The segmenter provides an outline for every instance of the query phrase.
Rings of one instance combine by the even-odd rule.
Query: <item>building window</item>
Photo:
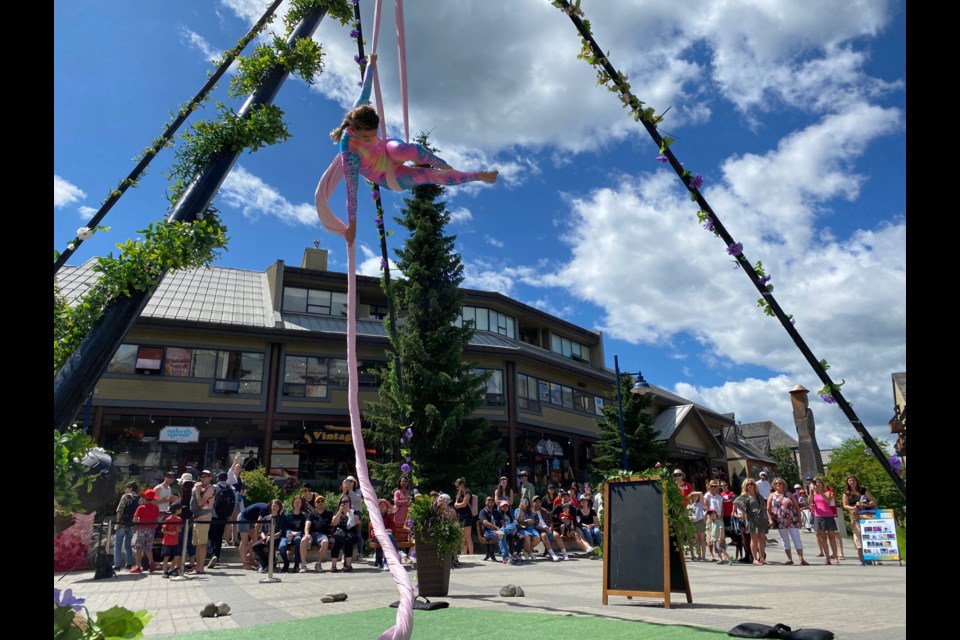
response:
[[[213,378],[215,375],[216,367],[217,351],[210,349],[193,349],[191,356],[191,372],[193,377],[204,378]]]
[[[216,373],[214,381],[214,388],[216,392],[248,394],[260,394],[263,375],[264,354],[238,351],[218,351],[217,356]]]
[[[579,343],[554,334],[551,337],[551,349],[553,352],[580,362],[586,363],[590,363],[590,348]]]
[[[519,407],[526,410],[539,412],[541,408],[540,401],[537,394],[537,379],[524,374],[518,374],[518,389],[517,394]]]
[[[140,346],[137,353],[135,367],[135,371],[139,373],[151,374],[160,372],[163,358],[163,348],[159,347],[154,347]]]
[[[486,381],[486,389],[485,406],[505,406],[505,398],[503,388],[503,374],[502,370],[496,369],[475,368],[473,373],[480,375],[490,374]]]
[[[326,398],[328,394],[328,359],[308,356],[289,356],[285,357],[283,392],[283,396],[294,397]]]
[[[163,375],[175,377],[187,377],[191,376],[192,349],[169,347],[166,350],[166,355],[163,367]]]
[[[337,317],[346,317],[347,293],[324,290],[293,287],[284,287],[282,310],[288,312],[305,313]]]
[[[388,307],[385,305],[378,305],[371,304],[369,307],[369,312],[367,317],[370,319],[383,320],[385,319],[388,313]]]
[[[454,321],[455,326],[462,326],[465,321],[473,321],[475,331],[487,331],[515,339],[515,319],[508,315],[487,308],[468,306],[463,306],[461,316]]]
[[[133,374],[138,350],[138,346],[129,344],[121,344],[114,355],[109,364],[107,370],[108,373]]]
[[[517,373],[517,394],[519,408],[531,411],[540,411],[543,404],[555,406],[593,415],[602,416],[603,398],[557,383],[541,380],[529,375]]]

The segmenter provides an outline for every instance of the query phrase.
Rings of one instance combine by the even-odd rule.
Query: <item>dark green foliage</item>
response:
[[[875,457],[862,440],[854,437],[845,441],[831,452],[829,467],[826,477],[827,484],[836,488],[838,505],[842,499],[842,493],[846,487],[846,476],[853,473],[860,481],[861,486],[869,489],[876,500],[879,508],[901,511],[905,505],[904,497]],[[881,441],[877,444],[886,455],[890,455],[886,444]]]
[[[405,278],[393,284],[394,307],[401,317],[395,334],[390,330],[389,317],[385,321],[396,356],[381,373],[379,401],[367,403],[364,414],[371,427],[364,432],[364,439],[386,455],[391,462],[384,464],[370,463],[372,474],[385,489],[394,488],[401,473],[400,467],[409,456],[412,467],[413,483],[425,492],[433,489],[452,493],[454,479],[463,475],[467,480],[484,478],[499,465],[495,440],[486,420],[468,417],[484,404],[486,380],[473,372],[473,365],[463,362],[463,351],[473,333],[472,326],[457,327],[453,324],[462,312],[463,294],[459,287],[463,280],[463,267],[454,247],[455,237],[443,235],[449,216],[443,202],[436,202],[443,192],[442,186],[426,185],[414,188],[412,198],[406,198],[402,217],[395,220],[411,232],[403,247],[396,250],[397,263]],[[401,436],[408,427],[414,432],[409,445],[401,444]]]
[[[777,476],[783,478],[787,484],[787,487],[792,491],[795,484],[803,484],[800,479],[800,473],[795,462],[794,453],[787,447],[782,446],[772,449],[771,453],[771,457],[775,460],[777,469]]]
[[[652,396],[629,393],[635,381],[631,375],[622,375],[619,381],[622,399],[628,470],[647,469],[668,458],[665,442],[655,440],[655,433],[653,429],[654,417],[645,411],[651,406]],[[603,419],[599,420],[600,432],[595,448],[599,455],[593,460],[592,471],[603,478],[609,477],[622,468],[622,453],[616,393],[609,393],[603,408]]]

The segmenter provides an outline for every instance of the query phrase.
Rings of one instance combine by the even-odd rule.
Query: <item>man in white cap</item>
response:
[[[768,475],[766,471],[761,471],[759,474],[759,479],[757,482],[757,491],[762,500],[766,501],[772,490],[772,486],[768,479]]]

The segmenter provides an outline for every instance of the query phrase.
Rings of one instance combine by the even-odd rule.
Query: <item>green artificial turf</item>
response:
[[[414,611],[413,639],[445,639],[468,640],[512,637],[524,640],[556,640],[560,638],[596,638],[606,640],[716,640],[729,637],[723,632],[678,625],[664,625],[591,616],[580,616],[534,613],[524,613],[466,608],[449,608],[432,611]],[[349,638],[357,640],[375,639],[396,622],[396,609],[385,608],[369,611],[340,614],[219,631],[166,636],[163,640],[302,640],[309,638]]]

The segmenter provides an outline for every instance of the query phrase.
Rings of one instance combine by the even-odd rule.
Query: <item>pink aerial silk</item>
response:
[[[385,542],[389,539],[378,504],[378,498],[370,481],[361,426],[358,393],[358,372],[356,348],[356,264],[354,243],[347,243],[348,267],[347,325],[348,401],[357,474],[362,495],[377,539]],[[390,544],[381,544],[382,549],[399,592],[400,598],[395,625],[387,630],[380,636],[380,640],[408,640],[412,635],[414,590],[409,575],[401,563],[398,551]],[[315,193],[315,203],[321,223],[328,231],[344,237],[348,226],[332,212],[327,203],[338,183],[344,177],[341,159],[338,153],[324,173]],[[401,87],[404,109],[404,125],[407,130],[405,66],[405,48],[403,44],[402,0],[396,0],[397,10],[397,26],[402,76]],[[382,138],[387,138],[378,79],[375,73],[374,78]],[[373,53],[376,53],[378,35],[381,0],[377,0],[375,8]]]

